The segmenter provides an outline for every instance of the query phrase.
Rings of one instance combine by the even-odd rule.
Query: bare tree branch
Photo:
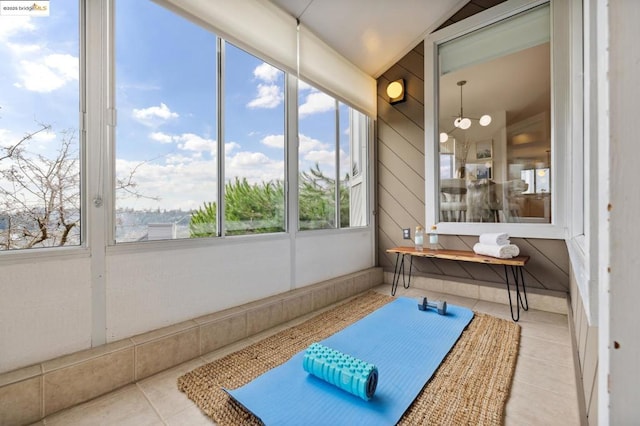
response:
[[[54,155],[47,155],[30,151],[28,142],[36,135],[42,132],[51,130],[53,126],[38,123],[38,130],[28,133],[14,145],[0,149],[0,221],[4,224],[4,228],[0,228],[0,250],[7,249],[60,246],[80,243],[80,170],[79,143],[75,130],[71,129],[57,132],[59,145]],[[135,166],[126,178],[117,180],[116,189],[139,198],[158,200],[160,198],[143,195],[138,189],[134,178],[137,171],[146,161]]]
[[[0,205],[5,208],[11,223],[5,235],[1,235],[2,245],[8,248],[27,248],[39,246],[51,246],[67,244],[74,228],[80,224],[79,208],[80,200],[78,143],[74,131],[63,131],[59,148],[53,158],[48,158],[43,155],[28,152],[25,142],[31,138],[27,136],[9,150],[4,158],[12,160],[11,167],[0,169],[0,176],[5,179],[0,186]],[[41,129],[30,134],[31,137],[39,132],[51,128],[41,124]],[[18,237],[13,242],[14,234]]]
[[[13,157],[20,146],[27,141],[31,140],[34,136],[44,131],[51,130],[51,125],[46,125],[41,123],[37,123],[42,127],[40,129],[30,133],[28,133],[14,145],[7,147],[1,149],[6,153],[2,156],[0,156],[0,161],[9,158]]]
[[[156,158],[138,163],[129,173],[125,178],[116,178],[116,191],[124,192],[128,196],[132,196],[137,199],[141,199],[142,198],[156,201],[160,201],[160,197],[154,196],[148,196],[143,194],[138,191],[137,186],[134,179],[135,174],[140,167],[155,160]]]

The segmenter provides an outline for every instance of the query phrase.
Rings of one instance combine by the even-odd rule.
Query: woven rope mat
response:
[[[399,425],[502,425],[505,405],[508,398],[517,357],[520,337],[520,328],[516,323],[476,312],[474,318],[433,376],[400,420]],[[232,425],[261,425],[260,421],[230,398],[221,388],[235,389],[247,383],[263,373],[283,363],[295,354],[307,348],[311,343],[324,339],[394,299],[390,296],[369,292],[348,302],[236,352],[198,368],[178,378],[178,388],[194,401],[199,408],[221,426]]]

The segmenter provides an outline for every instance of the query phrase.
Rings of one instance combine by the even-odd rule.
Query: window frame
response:
[[[569,32],[562,27],[569,12],[559,1],[537,0],[510,0],[429,35],[425,40],[425,99],[430,101],[425,103],[425,224],[429,226],[436,224],[440,233],[459,235],[477,235],[487,232],[508,232],[511,237],[527,237],[561,239],[566,238],[567,210],[566,198],[569,193],[569,174],[567,170],[570,165],[568,154],[571,149],[571,118],[569,114],[570,101],[568,52],[570,48]],[[438,185],[439,181],[438,144],[439,139],[438,118],[438,45],[546,3],[551,3],[551,134],[551,173],[554,178],[554,185],[552,193],[552,222],[548,224],[528,223],[486,223],[440,222],[439,217]],[[562,127],[559,123],[566,123]]]
[[[89,198],[89,193],[87,187],[87,157],[90,150],[87,146],[87,107],[88,103],[87,96],[88,91],[87,64],[90,54],[88,46],[91,30],[89,24],[89,9],[84,0],[76,0],[77,6],[78,19],[74,27],[78,38],[78,80],[76,84],[78,91],[78,102],[76,106],[78,150],[77,156],[79,180],[78,185],[79,230],[78,235],[78,244],[57,246],[47,246],[0,250],[0,264],[7,261],[37,259],[43,257],[57,258],[61,257],[70,258],[86,258],[89,252],[88,248],[90,240],[89,219],[89,206],[95,202],[95,196],[93,202]]]
[[[355,186],[363,186],[362,190],[365,195],[365,199],[362,203],[364,211],[369,212],[370,200],[370,194],[368,188],[371,179],[369,171],[369,165],[370,161],[368,155],[372,132],[370,129],[373,121],[370,117],[360,111],[341,101],[338,105],[343,105],[349,108],[348,114],[349,118],[348,126],[350,130],[349,135],[350,162],[349,169],[352,174],[354,164],[353,157],[357,156],[359,169],[357,174],[351,176],[351,188]],[[364,218],[366,224],[362,225],[352,225],[353,211],[354,206],[352,194],[350,191],[349,198],[349,226],[340,229],[360,228],[364,228],[370,225],[371,221],[370,214],[366,214]],[[362,143],[363,138],[366,143],[364,147]],[[367,120],[363,124],[361,120]]]
[[[288,175],[287,148],[287,126],[289,106],[287,94],[287,71],[260,56],[253,53],[216,34],[217,57],[217,68],[218,88],[216,98],[217,105],[218,137],[218,152],[223,154],[217,156],[217,165],[220,176],[218,180],[217,219],[218,233],[217,237],[236,237],[275,234],[286,234],[288,230],[288,214],[287,205],[289,198],[286,189],[286,180]],[[282,127],[284,140],[283,155],[283,182],[284,192],[283,196],[284,208],[284,215],[281,231],[236,234],[229,233],[227,227],[229,222],[225,216],[226,206],[226,186],[228,181],[227,170],[226,152],[225,148],[227,141],[227,112],[225,96],[229,87],[227,76],[228,45],[279,70],[283,73],[283,102]]]
[[[115,235],[115,129],[117,111],[115,105],[115,42],[113,30],[115,26],[113,9],[115,0],[103,0],[109,9],[107,22],[110,28],[103,50],[109,53],[107,59],[103,59],[110,71],[105,89],[104,102],[109,105],[107,109],[108,133],[104,138],[108,146],[101,154],[108,165],[103,182],[106,192],[112,195],[105,200],[108,229],[102,231],[106,238],[107,252],[133,252],[159,248],[166,249],[188,247],[203,247],[220,244],[227,240],[241,241],[246,239],[277,240],[285,238],[293,238],[301,233],[322,232],[328,234],[340,232],[345,233],[372,228],[375,224],[372,198],[375,193],[372,168],[374,163],[369,156],[373,149],[375,118],[361,108],[354,106],[353,102],[348,102],[314,79],[304,79],[313,87],[334,98],[336,105],[343,103],[352,110],[357,111],[367,118],[366,131],[366,145],[363,149],[363,170],[358,174],[358,179],[365,179],[366,224],[341,228],[336,204],[336,227],[323,229],[299,230],[298,171],[299,120],[298,113],[299,80],[301,76],[289,67],[263,53],[223,31],[217,31],[216,27],[196,18],[186,11],[176,7],[170,1],[164,0],[159,1],[151,0],[195,25],[211,31],[217,36],[218,73],[218,86],[216,102],[218,103],[218,152],[224,152],[224,95],[224,44],[229,43],[251,55],[283,71],[285,75],[285,183],[285,231],[273,233],[233,235],[225,235],[224,198],[225,171],[224,156],[219,155],[218,162],[217,236],[194,238],[168,239],[148,241],[116,242]],[[339,150],[339,136],[336,129],[336,150]],[[336,178],[336,193],[339,198],[339,182]],[[336,127],[339,113],[336,106]],[[340,158],[336,153],[336,167]]]
[[[335,175],[329,177],[335,180],[333,187],[334,193],[334,210],[333,219],[335,223],[334,227],[320,228],[302,228],[299,216],[299,189],[300,181],[296,179],[296,186],[298,190],[296,197],[297,222],[295,231],[304,233],[309,232],[354,229],[360,229],[369,227],[371,223],[371,197],[367,182],[369,178],[370,162],[367,156],[372,140],[370,128],[374,119],[327,91],[323,88],[303,79],[298,79],[303,83],[331,98],[334,103],[333,113],[334,135],[334,140],[326,143],[333,143]],[[341,164],[341,133],[344,129],[343,124],[350,128],[349,140],[350,156],[353,155],[354,146],[357,151],[361,169],[356,176],[351,176],[354,182],[365,183],[365,202],[367,214],[365,219],[366,225],[351,225],[351,216],[349,222],[349,226],[341,227],[341,202],[340,198],[342,169]],[[366,118],[367,122],[365,126],[360,125],[357,131],[353,131],[354,116],[356,112]],[[362,148],[361,144],[356,142],[355,135],[362,135],[366,141],[366,148]],[[296,119],[297,137],[300,137],[298,104],[294,115]],[[342,123],[341,106],[347,107],[347,123]],[[300,154],[298,149],[296,160],[298,170],[300,165]],[[298,90],[295,94],[298,103],[300,103],[300,94]],[[353,163],[350,159],[350,170]]]

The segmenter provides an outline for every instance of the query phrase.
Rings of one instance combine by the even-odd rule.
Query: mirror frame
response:
[[[570,16],[570,9],[566,2],[550,0],[509,0],[505,2],[449,26],[428,36],[424,43],[425,78],[425,224],[428,228],[433,224],[437,225],[439,233],[457,235],[477,235],[488,232],[506,232],[513,237],[524,237],[562,239],[566,238],[567,208],[566,198],[569,194],[570,178],[568,172],[571,163],[568,154],[571,140],[570,89],[570,34],[566,24]],[[551,9],[551,172],[554,177],[551,202],[551,223],[485,223],[463,222],[439,222],[439,143],[438,114],[439,109],[438,46],[441,44],[545,3],[550,3]]]

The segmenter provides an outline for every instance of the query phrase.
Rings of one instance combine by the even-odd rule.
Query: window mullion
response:
[[[218,112],[217,117],[218,122],[217,145],[217,160],[216,162],[217,168],[217,236],[224,236],[225,180],[224,168],[225,156],[224,131],[225,122],[224,93],[224,80],[225,42],[219,37],[217,37],[217,67],[217,83],[218,88],[217,103],[217,108]]]
[[[335,185],[334,183],[335,191],[335,228],[337,229],[341,228],[340,206],[340,138],[340,134],[339,103],[336,99],[335,104],[335,172]]]

